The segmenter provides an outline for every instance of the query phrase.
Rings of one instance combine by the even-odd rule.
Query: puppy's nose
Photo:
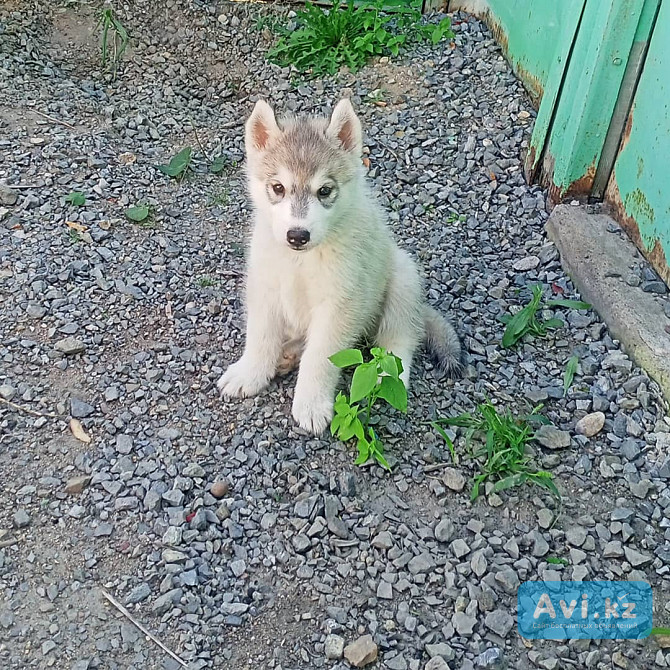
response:
[[[299,249],[305,246],[309,242],[310,238],[310,234],[308,230],[300,228],[290,229],[287,233],[287,239],[288,243],[291,247],[295,249]]]

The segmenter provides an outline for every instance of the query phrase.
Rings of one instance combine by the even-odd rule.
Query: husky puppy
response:
[[[217,384],[222,396],[239,397],[258,395],[276,375],[300,360],[292,408],[293,417],[303,429],[320,435],[332,419],[334,397],[340,373],[328,357],[345,348],[355,347],[364,337],[399,356],[403,365],[402,379],[408,387],[412,358],[423,340],[442,372],[459,371],[462,349],[453,327],[444,317],[424,303],[418,271],[409,255],[395,245],[381,209],[365,180],[362,165],[362,126],[350,102],[344,98],[336,105],[330,118],[287,118],[277,121],[270,105],[258,100],[245,128],[248,187],[254,210],[254,221],[248,257],[246,292],[247,324],[243,357],[227,369]]]

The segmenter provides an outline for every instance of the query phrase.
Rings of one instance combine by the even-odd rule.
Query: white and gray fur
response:
[[[408,387],[412,359],[416,349],[424,339],[439,368],[446,373],[460,370],[461,346],[453,327],[440,313],[424,304],[419,274],[409,255],[396,246],[381,210],[365,180],[361,161],[362,139],[361,124],[348,100],[340,100],[330,118],[284,119],[278,123],[269,104],[259,100],[246,124],[247,180],[255,214],[249,253],[246,289],[247,326],[246,345],[241,359],[228,368],[217,384],[223,396],[250,396],[258,394],[274,376],[300,360],[292,412],[300,427],[319,435],[332,419],[334,396],[341,372],[328,360],[333,353],[357,345],[365,338],[401,357],[404,368],[402,379]]]

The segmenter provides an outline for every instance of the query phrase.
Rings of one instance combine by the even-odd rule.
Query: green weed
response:
[[[466,447],[470,448],[474,459],[478,461],[482,472],[475,476],[472,484],[471,499],[475,500],[479,495],[481,485],[490,480],[494,482],[493,492],[497,492],[529,482],[547,488],[555,497],[560,499],[560,494],[554,483],[552,474],[535,468],[526,448],[534,436],[533,423],[550,423],[539,412],[542,406],[535,407],[529,416],[515,417],[508,409],[500,414],[492,404],[487,401],[477,407],[474,413],[464,413],[455,417],[439,419],[432,424],[446,441],[453,458],[455,454],[453,443],[441,426],[458,426],[466,429],[465,433]],[[473,446],[475,438],[478,444]]]
[[[226,206],[229,202],[229,193],[227,189],[223,189],[217,193],[210,196],[207,203],[211,206],[218,206],[222,207]]]
[[[187,146],[175,155],[172,158],[168,164],[157,165],[156,167],[162,172],[170,177],[174,178],[181,181],[191,166],[192,154],[192,148]]]
[[[565,368],[563,380],[564,396],[566,396],[569,389],[574,379],[575,374],[577,371],[579,363],[579,358],[577,355],[573,355],[569,360]]]
[[[86,198],[84,194],[80,192],[75,191],[68,194],[65,198],[65,202],[71,204],[75,206],[82,206],[86,204]]]
[[[217,280],[211,277],[207,276],[202,276],[197,279],[197,283],[199,287],[204,288],[215,286],[217,284]]]
[[[127,31],[116,15],[112,8],[106,8],[102,13],[97,27],[102,30],[101,41],[101,57],[103,69],[110,66],[114,76],[116,76],[118,65],[122,56],[128,46],[129,38]]]
[[[334,407],[335,414],[331,423],[331,434],[345,442],[355,437],[357,441],[358,456],[354,464],[362,465],[372,458],[390,472],[390,467],[384,455],[383,445],[370,425],[371,413],[376,402],[381,398],[401,412],[407,412],[407,391],[399,375],[403,372],[402,362],[398,357],[380,348],[371,348],[372,360],[365,362],[361,351],[357,349],[345,349],[330,357],[330,361],[339,368],[355,367],[348,397],[340,392],[335,400]],[[361,406],[361,401],[365,401],[365,406]]]
[[[297,27],[293,32],[284,31],[278,42],[268,53],[269,60],[283,67],[293,66],[300,72],[310,72],[314,76],[336,73],[341,66],[347,66],[353,73],[362,68],[371,57],[386,55],[397,56],[401,48],[412,42],[429,41],[435,44],[444,38],[453,37],[450,20],[447,16],[438,24],[422,24],[421,0],[411,0],[408,6],[405,2],[384,0],[372,0],[355,7],[354,0],[347,0],[346,5],[340,0],[335,0],[332,7],[327,10],[307,2],[304,10],[298,11],[296,19]]]
[[[131,207],[125,210],[125,214],[128,219],[136,223],[142,223],[149,217],[151,210],[150,206],[139,204]]]
[[[465,222],[467,219],[466,215],[460,215],[456,212],[450,212],[449,216],[447,218],[447,223],[452,224],[458,222]]]
[[[82,241],[81,233],[77,230],[69,227],[68,232],[68,241],[72,244],[76,244]]]
[[[555,565],[560,565],[565,566],[569,565],[569,561],[567,559],[560,557],[547,557],[546,560],[547,563]]]
[[[563,327],[564,323],[561,319],[555,318],[544,320],[537,313],[544,307],[561,307],[584,310],[590,309],[591,305],[582,301],[562,299],[549,300],[543,303],[543,290],[541,285],[535,285],[532,290],[533,294],[529,303],[515,315],[506,314],[500,317],[500,321],[506,325],[502,340],[502,344],[504,348],[512,347],[528,334],[538,337],[545,337],[549,330]]]
[[[380,103],[385,104],[384,99],[386,94],[384,90],[379,88],[368,93],[366,97],[367,99],[366,101],[372,104],[379,105]]]

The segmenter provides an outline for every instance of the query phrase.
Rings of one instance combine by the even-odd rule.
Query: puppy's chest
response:
[[[334,286],[332,274],[327,266],[322,264],[311,262],[311,259],[302,259],[298,263],[288,263],[280,279],[280,299],[285,318],[291,328],[303,334],[307,329],[315,309],[321,305],[334,299]]]

